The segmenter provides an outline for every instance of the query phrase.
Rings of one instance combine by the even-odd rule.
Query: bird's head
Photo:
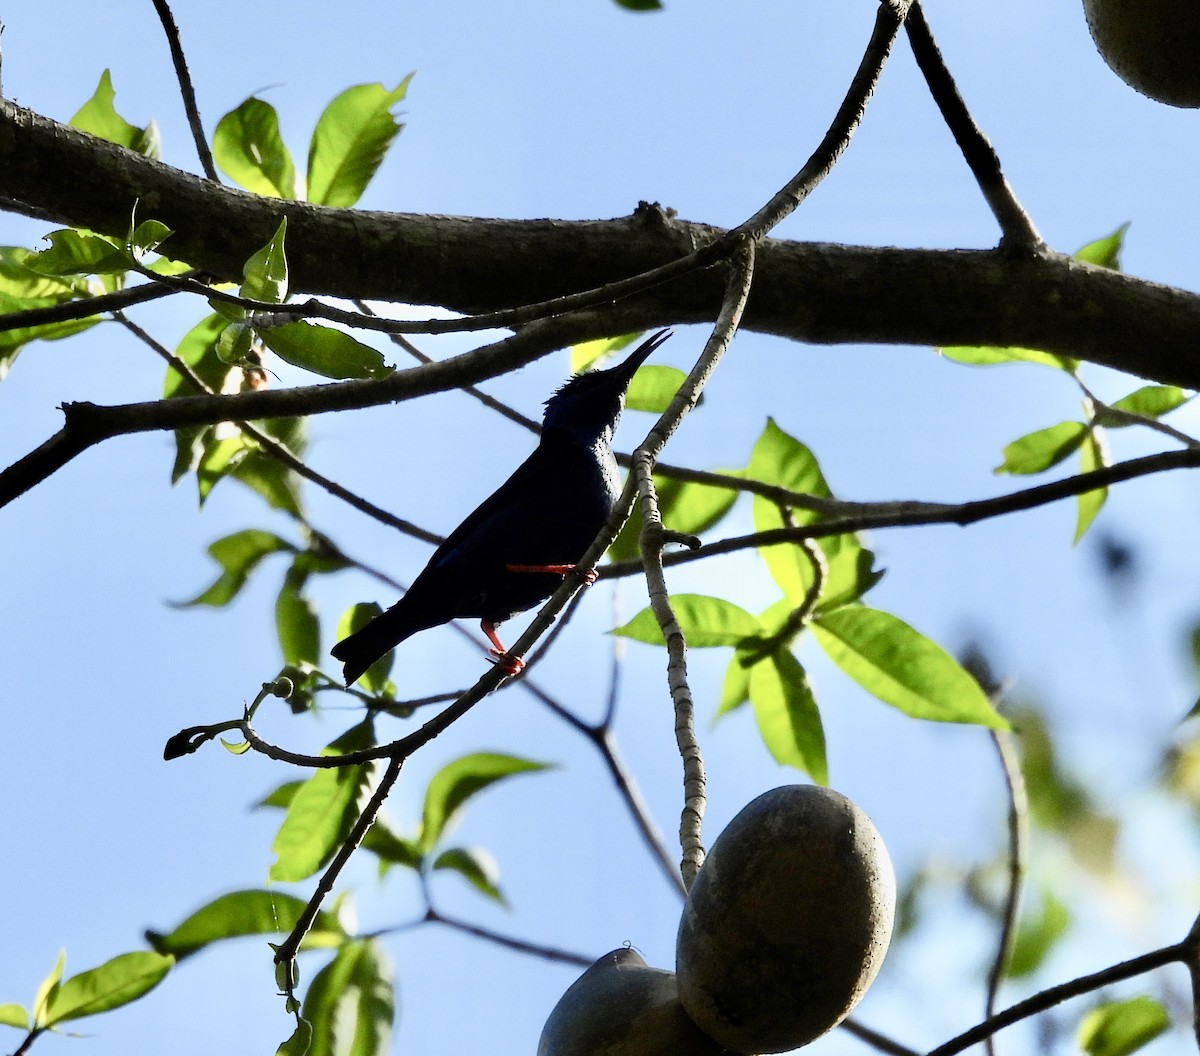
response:
[[[623,361],[614,367],[586,372],[572,377],[546,401],[543,429],[562,430],[591,444],[606,435],[610,440],[624,407],[626,391],[635,372],[650,354],[670,336],[670,330],[662,330],[649,337]]]

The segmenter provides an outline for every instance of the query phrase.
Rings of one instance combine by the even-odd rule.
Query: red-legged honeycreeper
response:
[[[346,684],[352,684],[382,655],[416,632],[464,617],[477,617],[494,647],[491,651],[510,674],[521,670],[522,660],[508,656],[495,631],[496,625],[547,600],[576,566],[611,514],[621,488],[611,442],[624,406],[626,391],[636,369],[671,333],[667,329],[653,334],[619,365],[574,376],[547,400],[538,446],[513,474],[448,536],[399,602],[333,647],[331,655],[343,662]]]

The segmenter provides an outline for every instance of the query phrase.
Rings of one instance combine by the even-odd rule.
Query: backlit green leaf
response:
[[[120,955],[100,966],[66,979],[51,997],[47,1005],[44,1023],[48,1026],[104,1012],[129,1003],[144,995],[162,980],[175,962],[174,957],[143,950]]]
[[[1074,255],[1076,259],[1095,265],[1120,271],[1119,257],[1125,235],[1130,225],[1127,221],[1109,235],[1084,245]]]
[[[295,198],[297,189],[294,163],[280,134],[277,115],[273,106],[252,96],[219,120],[213,139],[213,154],[217,164],[233,181],[252,193],[272,197]]]
[[[288,295],[288,268],[285,245],[288,218],[284,217],[270,240],[249,258],[243,268],[242,296],[248,299],[280,304],[286,300]]]
[[[286,882],[306,879],[326,864],[349,832],[359,815],[359,801],[368,783],[372,769],[370,764],[356,764],[317,770],[293,795],[283,822],[272,844],[276,859],[268,873],[272,880]],[[322,751],[322,755],[340,755],[374,746],[374,738],[370,720],[353,727]]]
[[[1040,967],[1057,941],[1066,931],[1070,923],[1069,909],[1048,891],[1043,890],[1040,905],[1035,913],[1024,915],[1019,922],[1012,954],[1005,968],[1005,975],[1010,978],[1020,978],[1030,975]]]
[[[828,783],[825,741],[821,718],[804,669],[789,651],[782,648],[751,668],[749,674],[749,695],[763,742],[777,762],[794,767],[810,775],[816,783],[823,785]]]
[[[723,599],[693,594],[672,595],[671,604],[677,619],[690,647],[736,646],[748,638],[760,636],[763,631],[761,623],[750,613],[736,605]],[[653,611],[648,607],[639,612],[624,626],[614,629],[611,633],[650,644],[664,645],[665,641]]]
[[[35,1028],[41,1029],[47,1025],[47,1009],[60,985],[65,964],[65,950],[60,950],[58,957],[50,973],[41,981],[35,994],[33,1005],[33,1019]]]
[[[1183,390],[1175,386],[1165,385],[1146,385],[1111,404],[1114,409],[1141,416],[1156,419],[1186,403],[1191,397]],[[1121,426],[1131,423],[1123,422],[1105,422],[1110,426]]]
[[[335,957],[313,979],[305,995],[301,1011],[302,1018],[312,1025],[309,1056],[384,1056],[391,1051],[391,1034],[395,1013],[393,969],[381,945],[373,939],[350,941],[339,949]]]
[[[392,373],[395,369],[386,363],[381,352],[360,342],[339,330],[303,322],[292,323],[261,329],[259,334],[264,343],[282,359],[293,365],[335,380],[362,379],[380,379]]]
[[[744,475],[749,478],[820,498],[829,498],[831,493],[813,453],[803,444],[780,429],[773,420],[768,419],[767,426],[757,442]],[[818,543],[828,559],[828,574],[817,612],[856,599],[876,583],[882,574],[873,568],[873,555],[860,544],[853,534],[821,538]],[[793,604],[800,604],[815,577],[812,561],[801,547],[794,545],[779,545],[759,548],[772,576]],[[752,499],[755,530],[762,532],[784,527],[784,521],[777,504],[757,495]],[[793,512],[796,525],[806,525],[821,519],[817,513],[797,508]]]
[[[307,197],[310,202],[348,208],[356,203],[379,167],[392,143],[404,125],[395,118],[393,107],[405,97],[412,73],[395,88],[388,90],[380,83],[359,85],[347,89],[333,99],[319,118],[312,137],[308,157]]]
[[[419,870],[424,860],[424,855],[418,843],[392,831],[388,825],[377,818],[368,831],[362,845],[364,849],[376,855],[380,863],[380,874],[385,873],[392,865]]]
[[[733,489],[677,480],[656,475],[654,481],[659,503],[659,511],[664,525],[675,531],[687,534],[699,534],[720,521],[734,505],[739,493]],[[642,524],[641,503],[636,503],[630,517],[607,553],[611,560],[635,559],[640,555],[639,541]]]
[[[209,546],[207,552],[222,567],[222,573],[213,584],[190,601],[178,603],[182,606],[207,605],[219,608],[229,603],[240,591],[253,571],[265,557],[278,552],[295,552],[294,546],[275,534],[261,530],[247,529],[216,540]]]
[[[21,1005],[14,1003],[0,1004],[0,1025],[6,1025],[29,1032],[32,1026],[28,1011]]]
[[[1170,1026],[1170,1020],[1164,1007],[1157,1001],[1147,996],[1139,996],[1126,1000],[1103,1003],[1089,1012],[1080,1023],[1077,1040],[1080,1048],[1090,1056],[1128,1056],[1165,1032]]]
[[[1027,475],[1041,472],[1063,461],[1082,445],[1088,434],[1088,426],[1078,421],[1064,421],[1053,426],[1028,434],[1009,444],[1004,448],[1004,461],[993,472]]]
[[[630,384],[626,398],[627,409],[659,414],[663,413],[688,375],[675,367],[653,364],[647,364],[638,368]]]
[[[25,262],[30,270],[49,276],[83,275],[121,273],[128,271],[132,263],[124,248],[111,239],[94,233],[72,229],[62,229],[51,232],[45,237],[51,243],[50,248],[30,255]]]
[[[1103,487],[1078,495],[1076,500],[1077,510],[1076,529],[1073,542],[1077,544],[1083,537],[1095,519],[1106,501],[1108,489]],[[1085,473],[1102,468],[1110,464],[1108,448],[1103,432],[1099,427],[1089,431],[1085,441],[1080,450],[1080,472]]]
[[[1073,374],[1078,367],[1079,361],[1070,357],[1019,347],[973,346],[945,346],[937,350],[943,357],[966,365],[987,366],[1016,362],[1025,362],[1047,366]]]
[[[286,934],[291,931],[305,910],[307,902],[293,896],[270,890],[243,890],[224,895],[208,903],[187,917],[168,934],[149,932],[146,938],[157,952],[181,959],[215,942],[250,935]],[[335,945],[346,936],[337,918],[323,909],[318,914],[304,941],[304,948]]]
[[[432,870],[450,870],[459,874],[481,893],[502,905],[508,905],[498,885],[498,867],[489,854],[479,848],[454,848],[439,854],[432,865]]]
[[[135,149],[154,158],[160,157],[158,152],[150,152],[155,140],[146,137],[144,131],[131,124],[117,113],[114,106],[115,93],[109,69],[105,69],[101,75],[99,83],[92,97],[74,114],[69,123],[74,128],[130,149]]]
[[[915,718],[946,722],[969,723],[1000,729],[1009,726],[994,709],[977,683],[948,652],[890,613],[854,603],[821,615],[809,626],[826,654],[849,676],[882,701]]]
[[[469,798],[498,781],[516,774],[541,771],[550,768],[548,764],[499,753],[474,753],[457,759],[446,765],[433,776],[426,791],[419,843],[423,850],[429,850],[444,836]]]
[[[320,651],[320,625],[315,604],[303,592],[305,575],[295,575],[296,566],[303,564],[301,555],[285,577],[283,585],[276,599],[275,614],[277,635],[285,664],[294,666],[317,665]]]

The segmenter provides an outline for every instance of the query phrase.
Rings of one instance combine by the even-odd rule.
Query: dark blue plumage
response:
[[[476,617],[495,647],[492,651],[513,671],[520,670],[520,661],[505,657],[494,626],[545,601],[561,585],[563,572],[575,566],[609,517],[621,487],[611,445],[630,380],[639,365],[670,335],[662,330],[645,341],[618,366],[574,376],[548,400],[538,446],[516,471],[448,536],[399,602],[332,648],[332,655],[343,662],[346,684],[352,684],[378,658],[412,634],[463,617]]]

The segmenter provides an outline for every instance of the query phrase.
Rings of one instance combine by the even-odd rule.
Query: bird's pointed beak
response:
[[[663,329],[652,335],[640,345],[621,363],[611,369],[613,376],[622,379],[627,385],[639,366],[664,342],[672,335],[672,331],[668,329]]]

